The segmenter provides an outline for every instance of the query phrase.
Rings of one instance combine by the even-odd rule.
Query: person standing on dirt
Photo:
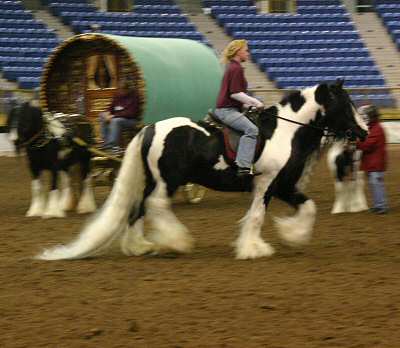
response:
[[[377,214],[386,214],[388,210],[388,206],[384,184],[384,175],[387,165],[387,161],[386,140],[384,131],[379,120],[380,116],[378,109],[373,105],[367,105],[360,108],[359,112],[364,115],[368,124],[369,132],[368,136],[363,142],[359,141],[357,143],[357,148],[362,151],[361,164],[361,170],[365,171],[367,175],[370,189],[372,196],[373,205],[370,211]]]
[[[135,127],[139,122],[138,112],[139,110],[139,100],[136,91],[132,88],[129,85],[126,81],[122,81],[119,86],[119,90],[115,95],[108,110],[99,114],[100,117],[101,131],[104,143],[101,149],[110,150],[115,154],[119,154],[124,150],[120,147],[121,141],[121,136],[123,129]]]
[[[226,65],[225,72],[222,81],[217,101],[215,112],[216,117],[226,125],[244,133],[239,140],[239,145],[236,158],[236,163],[238,167],[237,176],[249,176],[253,175],[252,168],[257,141],[258,131],[258,127],[242,114],[242,110],[244,106],[262,108],[264,104],[257,99],[248,95],[247,88],[248,84],[244,74],[244,69],[241,64],[247,61],[249,57],[248,45],[246,40],[232,40],[225,49],[222,54],[222,60]]]

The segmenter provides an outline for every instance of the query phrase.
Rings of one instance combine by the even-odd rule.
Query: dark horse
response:
[[[13,108],[9,113],[8,126],[11,139],[14,143],[17,151],[25,148],[32,178],[31,189],[32,194],[30,207],[25,216],[60,217],[65,217],[65,211],[73,209],[74,203],[74,198],[68,171],[72,165],[79,163],[82,188],[80,198],[76,208],[79,213],[93,212],[96,208],[93,192],[91,185],[90,166],[91,154],[86,147],[78,145],[73,141],[73,137],[80,137],[89,142],[92,137],[92,130],[89,122],[72,122],[73,115],[67,124],[60,121],[62,117],[56,118],[50,114],[43,115],[41,109],[27,102]],[[47,200],[41,179],[41,173],[46,170],[51,172],[51,186]],[[63,185],[60,193],[58,188],[59,174]]]
[[[186,252],[191,250],[193,242],[185,227],[181,224],[170,208],[170,198],[180,186],[188,182],[196,183],[213,189],[225,191],[253,191],[253,203],[241,223],[241,230],[235,244],[237,259],[248,259],[273,255],[274,249],[260,237],[266,209],[272,197],[279,198],[296,209],[295,216],[276,220],[282,238],[291,245],[300,245],[309,242],[315,219],[316,211],[315,203],[300,191],[298,183],[304,173],[308,173],[307,165],[312,154],[319,149],[322,138],[327,130],[339,137],[366,138],[367,128],[342,85],[342,80],[334,84],[322,84],[292,93],[275,105],[260,112],[258,121],[263,147],[261,153],[255,160],[255,170],[261,174],[253,178],[237,178],[231,164],[226,161],[222,131],[201,122],[196,123],[187,118],[181,117],[166,119],[144,128],[130,143],[125,154],[121,168],[111,193],[100,212],[90,221],[76,240],[70,244],[46,250],[37,258],[48,260],[81,258],[91,256],[105,250],[115,239],[120,238],[122,251],[128,255],[167,250]],[[152,232],[144,236],[143,225],[145,215],[153,225]]]

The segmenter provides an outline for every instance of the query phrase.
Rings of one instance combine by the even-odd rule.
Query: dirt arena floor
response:
[[[115,247],[104,255],[88,260],[47,262],[34,260],[33,256],[45,247],[67,242],[77,235],[86,218],[73,213],[65,219],[24,218],[30,199],[30,180],[24,158],[0,158],[0,222],[0,347],[64,347],[68,348],[81,347],[112,348],[116,347],[153,348],[225,347],[310,348],[316,347],[389,348],[400,347],[400,165],[400,147],[391,146],[390,151],[390,167],[386,179],[391,209],[389,215],[379,216],[365,212],[353,214],[330,215],[334,187],[323,158],[316,168],[307,192],[316,202],[318,209],[315,235],[310,245],[301,249],[292,249],[281,244],[273,228],[272,217],[290,214],[291,210],[277,201],[273,201],[264,226],[263,235],[277,249],[274,257],[248,261],[235,261],[231,244],[237,234],[237,221],[245,214],[250,202],[250,194],[208,192],[199,205],[188,205],[179,194],[175,199],[174,210],[191,231],[197,242],[195,251],[189,255],[179,256],[169,255],[161,256],[126,257]],[[96,187],[96,195],[100,203],[104,200],[108,188]]]

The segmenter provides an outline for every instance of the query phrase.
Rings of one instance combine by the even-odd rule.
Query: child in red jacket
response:
[[[376,107],[372,105],[367,105],[360,110],[366,117],[368,123],[369,133],[368,137],[363,142],[359,141],[357,143],[357,148],[362,150],[361,169],[366,172],[372,196],[373,206],[369,211],[379,214],[386,214],[388,210],[388,206],[384,184],[384,173],[386,169],[387,163],[386,140],[384,130],[379,121],[380,115]]]

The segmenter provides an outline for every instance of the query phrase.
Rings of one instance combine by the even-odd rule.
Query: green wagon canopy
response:
[[[209,108],[214,108],[222,76],[222,68],[213,50],[201,43],[185,39],[149,38],[120,36],[91,33],[77,35],[63,42],[51,55],[44,69],[41,81],[41,104],[44,110],[68,113],[79,112],[79,101],[85,100],[86,113],[93,115],[105,109],[111,100],[112,94],[107,95],[106,91],[115,91],[115,86],[97,87],[91,88],[90,82],[98,64],[98,57],[105,57],[104,61],[108,64],[109,81],[123,79],[130,80],[139,93],[141,112],[144,123],[152,123],[159,120],[175,116],[186,116],[196,120],[203,118]],[[89,63],[95,61],[95,68]]]

